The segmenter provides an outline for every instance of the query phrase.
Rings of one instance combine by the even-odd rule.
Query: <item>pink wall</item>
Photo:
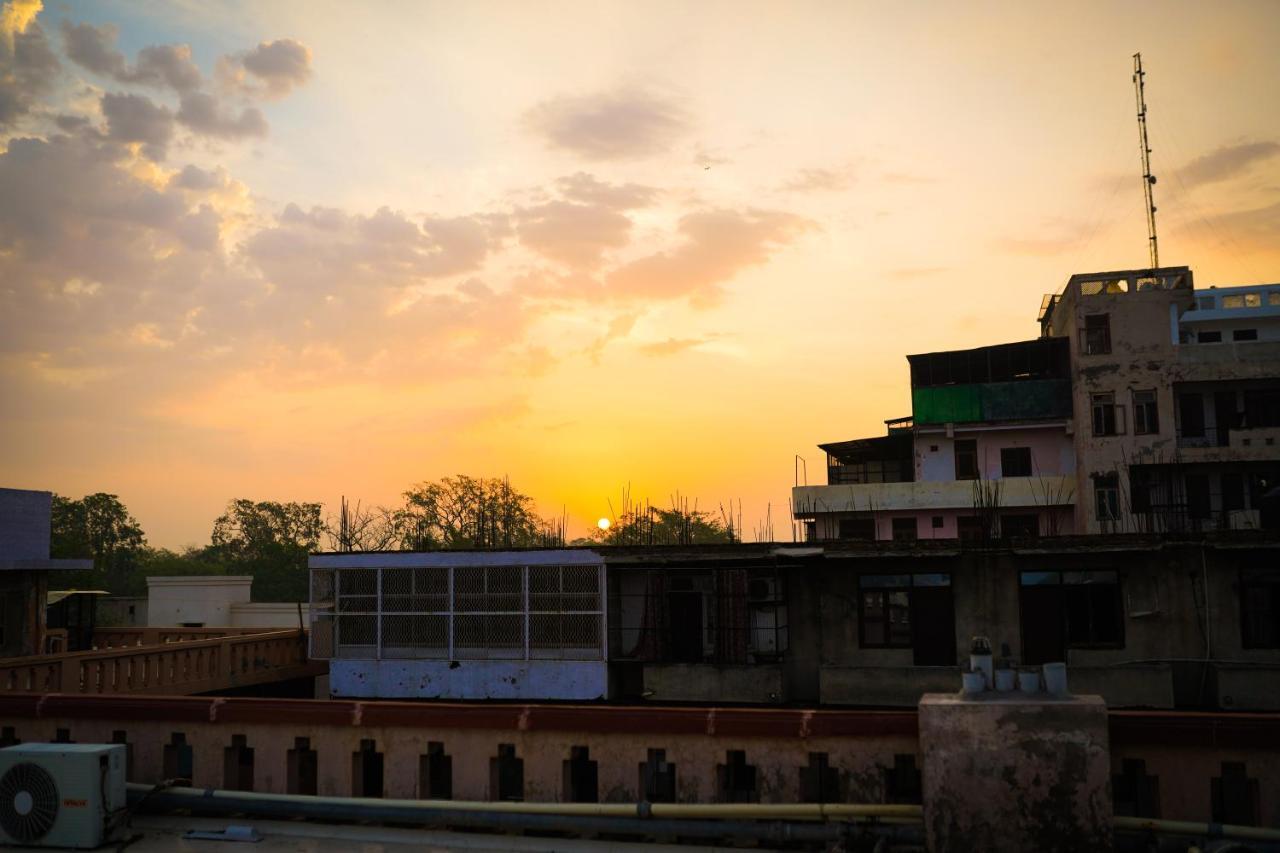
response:
[[[984,479],[999,479],[1001,475],[1001,449],[1007,447],[1031,447],[1033,475],[1074,475],[1075,461],[1072,440],[1062,425],[1049,427],[967,430],[960,427],[955,428],[955,438],[976,440],[980,471]],[[917,481],[942,481],[955,479],[954,440],[942,432],[934,433],[918,433],[915,437],[915,475]]]

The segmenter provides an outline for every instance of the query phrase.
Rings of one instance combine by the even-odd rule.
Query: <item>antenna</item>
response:
[[[1141,159],[1143,171],[1143,184],[1149,239],[1150,262],[1152,269],[1158,268],[1158,245],[1155,216],[1156,212],[1153,196],[1153,188],[1157,178],[1151,174],[1150,159],[1151,148],[1149,147],[1146,116],[1147,112],[1144,93],[1144,75],[1140,51],[1134,55],[1134,72],[1132,78],[1134,82],[1141,150]]]

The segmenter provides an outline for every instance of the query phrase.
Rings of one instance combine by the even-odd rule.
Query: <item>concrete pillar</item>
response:
[[[980,850],[996,853],[1035,850],[1047,853],[1054,851],[1108,850],[1112,849],[1112,806],[1109,784],[1110,765],[1106,706],[1098,695],[1059,698],[988,693],[972,699],[956,694],[926,694],[918,705],[924,811],[928,848],[933,853]]]

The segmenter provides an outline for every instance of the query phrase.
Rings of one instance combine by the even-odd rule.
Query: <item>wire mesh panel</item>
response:
[[[454,566],[355,568],[312,571],[313,648],[329,657],[350,658],[507,660],[538,659],[600,660],[604,658],[604,568],[599,564],[582,566]]]

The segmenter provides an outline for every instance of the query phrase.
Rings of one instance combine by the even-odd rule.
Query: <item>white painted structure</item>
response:
[[[603,557],[593,551],[567,549],[511,552],[349,553],[311,556],[311,657],[330,660],[330,693],[335,697],[380,698],[521,699],[592,700],[607,696],[605,577]]]
[[[147,621],[148,626],[176,626],[183,625],[220,627],[232,625],[232,605],[250,602],[251,576],[154,576],[146,578],[148,590]]]

